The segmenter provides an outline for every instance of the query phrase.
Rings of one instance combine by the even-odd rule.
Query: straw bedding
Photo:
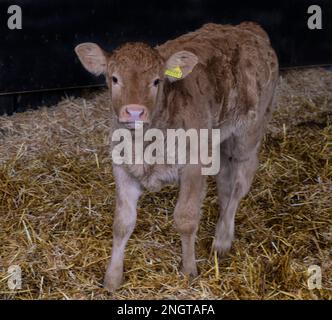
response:
[[[229,255],[219,261],[210,250],[218,213],[215,184],[210,178],[208,194],[202,209],[201,223],[197,239],[197,256],[200,275],[194,281],[179,275],[179,265],[181,257],[179,236],[173,227],[172,212],[176,203],[177,188],[167,187],[158,193],[145,193],[139,203],[137,227],[127,246],[125,264],[125,283],[117,292],[109,294],[101,285],[112,244],[112,224],[115,196],[115,189],[107,143],[110,118],[106,92],[98,92],[83,98],[66,98],[56,106],[0,118],[0,298],[15,299],[325,299],[332,299],[332,207],[331,127],[332,105],[332,73],[322,69],[291,70],[282,73],[278,90],[278,108],[270,125],[260,153],[260,166],[250,192],[242,202],[236,217],[236,237]],[[7,285],[8,277],[7,268],[11,265],[19,265],[22,270],[22,288],[12,292]],[[308,270],[310,265],[320,265],[322,272],[322,289],[308,290]]]

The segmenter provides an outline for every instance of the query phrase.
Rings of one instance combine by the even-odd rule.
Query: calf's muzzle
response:
[[[122,123],[131,123],[140,122],[149,123],[148,110],[144,105],[134,104],[130,104],[122,107],[121,107],[119,115],[119,122]]]

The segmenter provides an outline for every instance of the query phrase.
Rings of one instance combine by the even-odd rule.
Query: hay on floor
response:
[[[108,294],[101,285],[107,261],[110,256],[112,241],[112,224],[115,194],[107,143],[110,121],[106,93],[101,92],[87,98],[65,99],[56,106],[0,118],[0,298],[17,299],[196,299],[332,299],[332,174],[331,159],[332,73],[320,68],[285,72],[281,75],[278,93],[278,108],[270,125],[260,155],[260,166],[250,193],[241,203],[236,219],[236,237],[229,255],[217,264],[210,252],[218,212],[215,185],[210,179],[208,194],[203,206],[201,223],[197,240],[197,256],[200,275],[192,281],[179,276],[179,265],[181,257],[179,236],[173,227],[172,213],[176,200],[177,189],[168,187],[157,193],[145,193],[139,203],[137,227],[127,246],[125,264],[125,284],[116,293]],[[8,277],[7,268],[11,265],[19,265],[22,269],[22,290],[11,291],[7,285]],[[322,289],[309,290],[307,269],[310,265],[320,265],[322,273]]]

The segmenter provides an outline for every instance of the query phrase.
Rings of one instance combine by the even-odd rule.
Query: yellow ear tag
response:
[[[181,68],[178,66],[173,68],[165,70],[165,75],[178,79],[181,79],[183,75]]]

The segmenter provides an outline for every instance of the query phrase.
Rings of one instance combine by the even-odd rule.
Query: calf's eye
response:
[[[153,84],[156,88],[160,83],[160,79],[155,79],[153,83]]]
[[[114,76],[112,76],[112,80],[113,84],[117,84],[118,83],[118,79]]]

